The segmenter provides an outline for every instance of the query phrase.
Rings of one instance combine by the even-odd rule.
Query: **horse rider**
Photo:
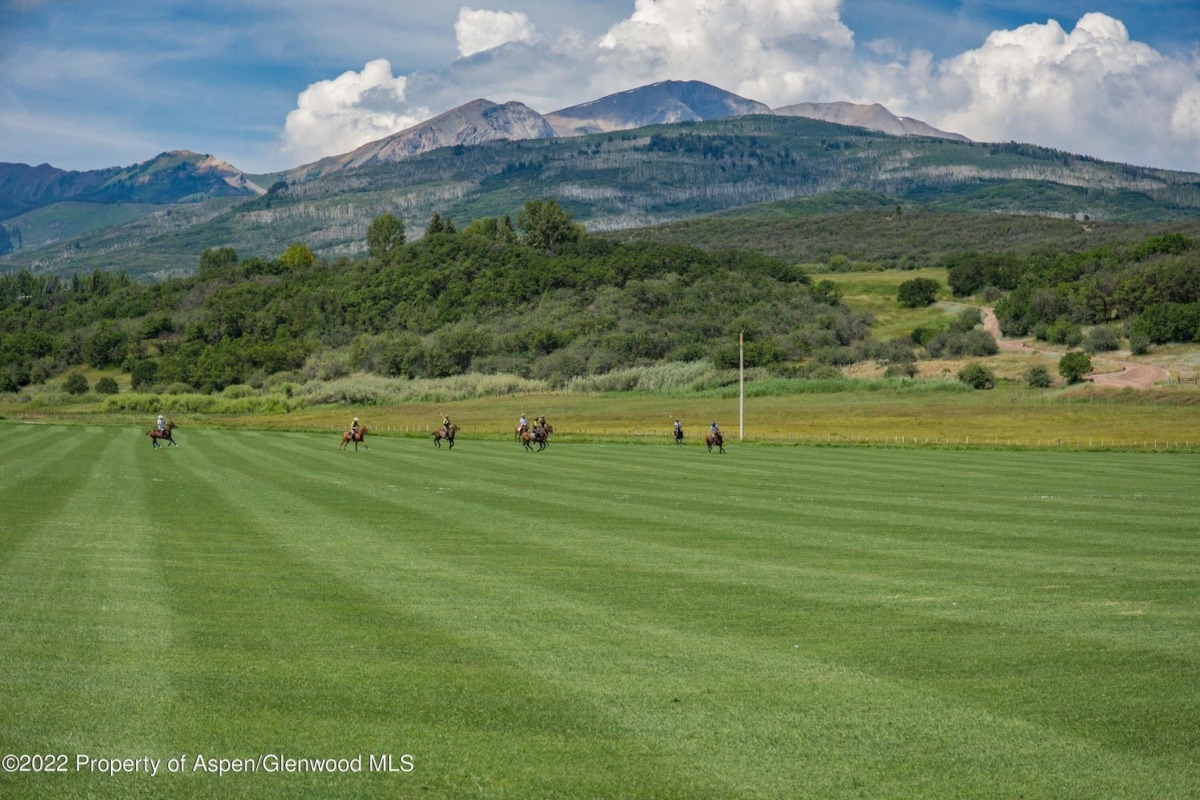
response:
[[[720,431],[717,424],[714,420],[710,426],[710,432],[714,438],[720,436]]]
[[[524,433],[528,428],[528,422],[525,414],[522,413],[519,420],[518,433]]]
[[[545,415],[544,414],[540,416],[537,422],[538,426],[544,430],[547,426]]]
[[[360,426],[360,422],[358,417],[354,417],[351,427],[350,432],[352,435],[357,434]]]
[[[677,439],[682,437],[682,425],[680,420],[677,417],[674,421],[674,433]]]
[[[160,433],[165,432],[165,424],[164,417],[161,413],[157,419],[156,425],[157,429]]]
[[[451,423],[450,419],[447,414],[443,413],[443,425],[446,436],[449,437],[450,435]]]

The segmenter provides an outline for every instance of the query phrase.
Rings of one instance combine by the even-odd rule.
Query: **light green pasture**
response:
[[[1200,521],[1196,455],[731,446],[723,457],[692,447],[559,443],[536,455],[507,442],[461,440],[452,452],[415,439],[374,439],[369,451],[339,452],[330,435],[181,429],[179,448],[153,451],[141,428],[0,425],[0,754],[66,754],[66,774],[0,773],[4,798],[213,797],[632,798],[1186,798],[1200,786]],[[361,755],[362,772],[218,774],[194,770],[197,756],[215,759],[351,759]],[[78,756],[160,760],[159,775],[77,772]],[[411,756],[412,772],[368,772],[371,755]],[[184,771],[168,773],[169,760],[182,756]]]

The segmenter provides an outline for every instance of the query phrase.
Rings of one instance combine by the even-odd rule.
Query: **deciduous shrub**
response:
[[[915,278],[902,282],[897,289],[897,299],[900,305],[910,308],[916,308],[930,305],[935,302],[937,294],[941,287],[940,283],[934,279],[924,278]]]
[[[117,394],[119,390],[116,382],[113,378],[105,376],[99,379],[95,385],[95,390],[98,394],[107,395]]]
[[[958,373],[959,380],[975,389],[985,390],[994,388],[996,381],[994,373],[986,366],[977,362],[973,362],[963,367]]]
[[[74,395],[80,395],[86,393],[89,388],[88,380],[80,373],[76,372],[71,374],[64,380],[63,389],[68,393]]]
[[[1120,344],[1119,335],[1109,326],[1097,326],[1090,329],[1083,337],[1083,349],[1090,353],[1105,352],[1117,350]]]
[[[1084,375],[1092,371],[1092,363],[1090,357],[1082,351],[1072,351],[1065,354],[1060,358],[1058,368],[1060,374],[1071,384],[1080,382]]]
[[[1048,326],[1045,333],[1046,341],[1050,344],[1064,344],[1070,347],[1078,346],[1082,340],[1082,330],[1080,326],[1060,318]]]
[[[1029,367],[1025,372],[1025,380],[1030,387],[1037,388],[1047,388],[1051,386],[1052,382],[1051,376],[1045,366],[1038,364]]]
[[[1150,351],[1151,343],[1149,336],[1145,333],[1141,331],[1132,331],[1129,336],[1131,354],[1136,355],[1145,355]]]

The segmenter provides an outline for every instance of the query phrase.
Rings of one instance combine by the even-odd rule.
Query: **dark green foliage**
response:
[[[158,372],[158,363],[150,359],[141,359],[134,363],[130,372],[132,388],[136,390],[146,389],[154,385],[156,381]]]
[[[1144,355],[1150,352],[1151,342],[1148,335],[1141,331],[1134,330],[1129,334],[1130,349],[1131,355]]]
[[[957,376],[959,380],[977,390],[985,390],[995,388],[996,378],[993,372],[986,366],[977,362],[973,362],[964,366],[959,372]]]
[[[955,296],[968,296],[988,286],[1009,290],[1016,288],[1022,268],[1022,260],[1013,254],[966,252],[947,256],[943,260],[941,265],[948,269],[948,283]]]
[[[1110,326],[1097,326],[1090,329],[1083,337],[1083,349],[1089,353],[1106,352],[1117,350],[1120,345],[1120,337]]]
[[[916,278],[901,283],[897,289],[897,300],[903,307],[916,308],[930,305],[936,301],[937,294],[941,287],[940,283],[934,279],[922,278]]]
[[[553,200],[531,200],[526,203],[516,219],[516,226],[524,231],[524,240],[527,245],[550,254],[557,252],[565,245],[581,241],[585,234],[583,227],[573,222],[571,214]]]
[[[893,363],[888,365],[883,374],[884,378],[895,378],[906,377],[910,378],[914,377],[919,373],[915,362],[910,361],[902,363]]]
[[[1070,347],[1078,346],[1082,342],[1083,336],[1081,326],[1063,319],[1058,319],[1044,329],[1044,334],[1041,338],[1050,344],[1064,344]]]
[[[994,355],[998,352],[998,346],[991,334],[981,330],[962,332],[947,330],[933,336],[926,345],[927,354],[931,358],[959,358],[965,356],[974,356],[978,357]]]
[[[86,353],[87,363],[94,367],[101,367],[120,364],[124,359],[128,340],[127,336],[112,322],[104,321],[99,324],[86,345]]]
[[[1092,371],[1092,363],[1090,357],[1082,351],[1072,351],[1063,355],[1059,360],[1058,369],[1060,375],[1066,379],[1068,383],[1073,384],[1081,381],[1084,376]]]
[[[89,385],[87,380],[81,373],[73,372],[67,376],[63,384],[63,388],[67,393],[77,395],[85,394],[89,389]]]
[[[1048,249],[1030,254],[1022,267],[1017,287],[995,305],[1002,330],[1009,335],[1019,336],[1031,333],[1053,342],[1077,345],[1082,341],[1082,325],[1102,325],[1118,319],[1147,318],[1140,329],[1154,341],[1190,341],[1195,329],[1177,307],[1200,303],[1200,252],[1190,238],[1178,233],[1166,233],[1121,246],[1107,245],[1075,253],[1054,252]]]
[[[1169,302],[1156,304],[1145,308],[1134,322],[1132,328],[1132,333],[1144,335],[1148,341],[1157,344],[1169,342],[1190,342],[1200,337],[1200,302],[1184,303]]]
[[[669,359],[728,361],[739,330],[745,330],[747,364],[775,369],[822,349],[848,353],[870,332],[868,316],[812,299],[808,275],[785,261],[742,250],[710,252],[679,245],[624,245],[583,236],[566,216],[545,203],[530,207],[567,225],[552,254],[522,242],[504,218],[481,219],[455,234],[444,228],[415,243],[393,243],[360,262],[321,263],[306,245],[293,245],[278,259],[251,258],[241,262],[228,247],[204,252],[202,275],[142,287],[119,275],[98,272],[64,281],[25,274],[0,278],[0,367],[8,392],[74,364],[122,365],[139,391],[174,384],[208,392],[307,367],[306,358],[317,355],[309,374],[316,378],[360,369],[387,376],[438,377],[474,370],[506,371],[564,382],[574,376]]]
[[[981,318],[980,311],[974,307],[962,311],[952,321],[946,330],[932,333],[919,329],[914,331],[914,336],[919,334],[930,358],[959,358],[965,356],[979,357],[993,355],[998,352],[998,345],[991,334],[980,328]]]
[[[237,251],[230,247],[207,248],[201,253],[198,270],[201,277],[212,277],[223,272],[238,262]]]
[[[105,376],[99,379],[96,383],[94,388],[97,393],[103,395],[108,395],[117,394],[119,390],[117,383],[112,377]]]
[[[403,220],[398,218],[391,214],[384,214],[374,219],[367,231],[367,248],[369,257],[385,261],[389,259],[399,246],[404,245],[406,232]]]
[[[1029,367],[1025,372],[1025,379],[1028,385],[1033,388],[1046,388],[1050,387],[1052,382],[1050,374],[1044,365],[1037,364]]]
[[[810,288],[810,294],[813,300],[817,302],[832,306],[838,305],[841,301],[842,293],[838,286],[833,281],[827,280],[819,280]]]

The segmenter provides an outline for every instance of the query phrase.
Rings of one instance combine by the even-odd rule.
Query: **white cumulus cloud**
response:
[[[313,83],[299,95],[296,109],[287,115],[283,136],[283,148],[292,155],[307,160],[315,160],[324,156],[346,152],[368,142],[382,138],[419,122],[428,117],[428,110],[413,106],[407,102],[405,93],[407,77],[393,76],[390,63],[383,58],[367,63],[361,72],[348,71],[334,79]]]
[[[522,13],[461,8],[455,28],[460,57],[442,69],[394,77],[386,60],[307,87],[287,121],[284,138],[290,151],[315,157],[348,151],[480,96],[499,102],[518,100],[543,113],[663,79],[701,80],[774,107],[807,101],[881,102],[891,110],[982,141],[1022,140],[1113,160],[1200,170],[1200,59],[1164,55],[1131,38],[1122,21],[1100,13],[1085,14],[1069,32],[1055,20],[992,32],[978,48],[938,61],[921,50],[906,51],[891,39],[856,47],[853,32],[840,20],[840,0],[636,0],[632,13],[597,37],[565,29],[546,36]]]
[[[1166,57],[1144,43],[1131,40],[1124,24],[1108,15],[1093,13],[1083,16],[1069,33],[1053,20],[992,33],[981,47],[939,63],[934,104],[941,124],[980,140],[1019,140],[1146,165],[1164,160],[1181,166],[1192,155],[1191,169],[1200,169],[1200,112],[1195,99],[1200,91],[1197,64]]]
[[[480,10],[464,7],[459,12],[455,27],[459,55],[465,57],[512,42],[533,43],[536,38],[536,30],[526,14],[519,12],[511,12]]]

